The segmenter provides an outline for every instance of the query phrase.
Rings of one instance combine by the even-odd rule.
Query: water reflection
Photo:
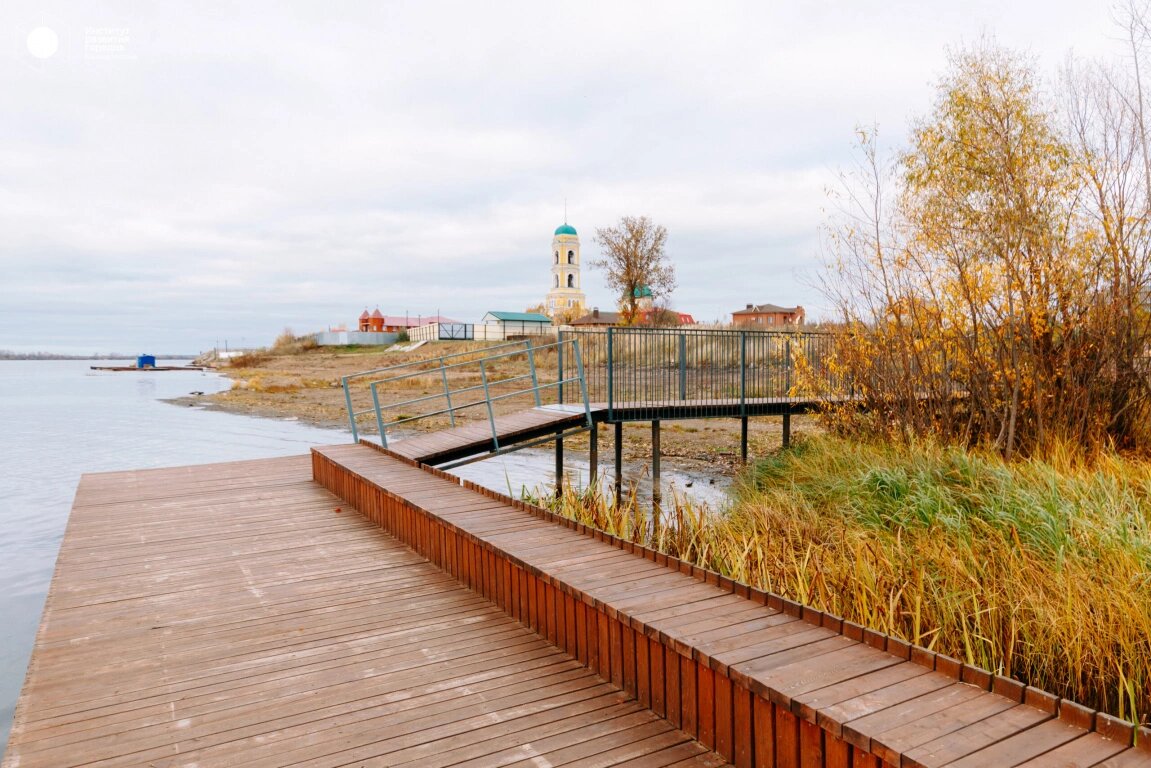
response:
[[[136,394],[138,398],[151,400],[157,398],[157,389],[156,380],[153,374],[141,374],[136,381]]]

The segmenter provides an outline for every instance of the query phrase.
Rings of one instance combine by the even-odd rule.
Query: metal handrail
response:
[[[402,423],[438,415],[442,415],[472,407],[483,405],[490,401],[492,402],[531,393],[537,389],[533,387],[493,396],[480,400],[473,401],[459,405],[393,421],[387,422],[388,427]],[[554,388],[566,384],[574,384],[580,381],[577,377],[551,383],[540,385],[538,389]],[[391,407],[397,407],[401,405],[408,405],[425,400],[443,397],[443,395],[432,395],[395,404]],[[492,383],[493,386],[512,380],[511,378]],[[482,385],[468,389],[483,389]],[[454,390],[455,394],[464,390]]]
[[[721,403],[733,400],[745,418],[767,399],[797,397],[797,365],[801,359],[805,367],[802,392],[836,391],[847,382],[833,367],[836,333],[796,330],[610,327],[602,329],[576,329],[560,331],[560,339],[579,339],[589,400],[606,405],[606,422],[654,419],[660,403],[680,402],[677,412],[687,417],[705,418]]]
[[[433,394],[407,400],[397,405],[410,405],[428,400],[444,398],[444,394]],[[489,387],[492,387],[511,382],[532,378],[530,374],[523,375],[491,382]],[[460,394],[466,392],[486,389],[482,384],[459,389],[449,390],[454,394]],[[473,403],[456,406],[457,409],[462,409],[475,404],[481,404],[485,401],[476,401]],[[388,380],[377,382],[373,382],[368,386],[375,387],[382,383],[388,383]],[[521,393],[531,392],[531,388],[523,390]]]
[[[565,342],[557,342],[552,344],[540,346],[530,346],[530,341],[516,343],[525,343],[529,345],[523,351],[502,353],[497,355],[484,356],[473,360],[450,364],[446,366],[441,364],[440,368],[444,370],[463,367],[483,361],[491,361],[515,356],[531,350],[542,350]],[[432,372],[424,370],[378,380],[372,383],[388,383],[426,375]],[[416,361],[375,371],[380,372],[398,367],[405,367],[425,362],[429,360]],[[458,353],[452,356],[458,356],[466,354],[477,354],[474,352]],[[348,378],[360,377],[365,374],[352,374]],[[507,345],[497,345],[501,347]]]
[[[468,355],[474,355],[483,350],[470,350],[472,351],[459,352],[441,356],[437,358],[429,358],[418,361],[411,361],[407,362],[347,375],[343,379],[353,379],[406,367],[422,362],[426,362],[433,359],[443,360]],[[486,348],[489,350],[523,345],[531,342],[521,341],[503,343]]]
[[[591,412],[587,397],[587,389],[578,340],[572,339],[536,346],[529,340],[498,345],[488,349],[503,350],[518,346],[523,348],[476,357],[478,350],[405,363],[350,375],[344,378],[345,394],[354,441],[359,439],[356,417],[373,412],[381,444],[387,447],[387,428],[425,418],[448,415],[452,425],[456,426],[456,413],[466,409],[486,405],[495,449],[501,451],[493,407],[494,402],[531,394],[537,407],[543,404],[542,391],[555,389],[562,393],[565,385],[579,384],[583,396],[586,422],[591,425]],[[552,383],[540,383],[537,353],[554,347],[561,356],[564,346],[571,346],[575,352],[579,374],[574,377],[559,377]],[[442,391],[392,403],[384,403],[379,394],[387,385],[421,376],[436,375],[438,370]],[[369,381],[368,388],[371,394],[372,407],[359,412],[353,409],[349,381],[429,364],[433,367],[417,371],[407,371]],[[492,378],[488,369],[492,362],[527,355],[530,372],[498,379]],[[392,420],[385,420],[384,412],[441,399],[446,400],[446,407]],[[479,368],[481,383],[453,389],[447,373],[451,369],[461,369],[470,366]],[[496,393],[496,388],[529,380],[532,386]],[[460,403],[454,397],[483,390],[483,398]],[[472,359],[459,362],[445,363],[449,359],[467,355]]]
[[[345,400],[353,441],[358,441],[359,435],[356,421],[357,417],[378,412],[376,407],[355,411],[353,404],[350,385],[352,380],[426,363],[439,359],[439,367],[444,379],[445,389],[447,389],[446,368],[468,363],[444,365],[444,360],[477,354],[482,350],[472,350],[416,361],[412,361],[342,376],[341,382],[345,395]],[[520,346],[526,344],[530,345],[530,340],[525,340],[495,345],[487,348],[489,350]],[[430,371],[417,371],[404,378],[410,378],[422,375],[427,375]],[[454,416],[452,422],[454,427]]]

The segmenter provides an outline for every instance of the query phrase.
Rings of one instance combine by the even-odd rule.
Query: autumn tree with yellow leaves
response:
[[[824,285],[846,328],[835,361],[839,381],[868,407],[836,413],[845,427],[908,436],[932,435],[995,448],[1006,456],[1029,455],[1064,445],[1148,447],[1151,434],[1148,381],[1151,328],[1148,321],[1151,243],[1148,215],[1151,168],[1134,80],[1101,68],[1069,69],[1057,99],[1045,91],[1024,57],[986,43],[952,56],[950,70],[940,84],[933,111],[913,127],[908,148],[887,166],[879,157],[874,132],[860,132],[861,162],[844,177],[838,216],[827,228],[830,262]]]

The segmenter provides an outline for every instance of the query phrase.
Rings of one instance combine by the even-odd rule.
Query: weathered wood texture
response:
[[[313,450],[315,478],[438,565],[653,710],[739,766],[892,766],[1127,765],[1151,766],[1150,737],[1144,730],[1137,748],[1131,726],[1019,684],[870,631],[571,522],[445,474],[365,446],[348,445]]]
[[[545,765],[716,766],[724,761],[447,574],[404,546],[311,480],[311,459],[298,458],[85,476],[79,486],[3,766],[7,768],[98,766],[460,766]]]

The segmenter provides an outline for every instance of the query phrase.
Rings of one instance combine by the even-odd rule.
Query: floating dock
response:
[[[91,370],[101,371],[124,372],[155,372],[178,371],[202,371],[207,369],[203,366],[146,366],[142,367],[136,366],[90,366]]]

